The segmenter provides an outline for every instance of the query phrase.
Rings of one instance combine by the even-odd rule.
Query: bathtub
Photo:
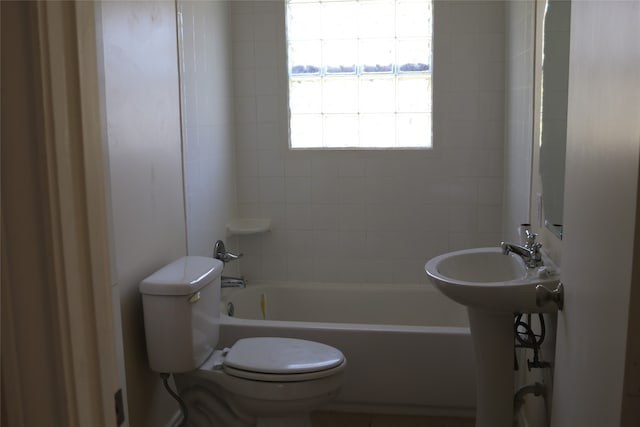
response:
[[[224,289],[222,296],[222,314],[219,346],[226,347],[242,337],[269,336],[300,338],[326,343],[340,349],[345,355],[348,361],[344,385],[339,395],[328,409],[353,412],[456,416],[473,416],[475,411],[475,370],[470,332],[465,308],[442,295],[430,285],[342,284],[285,284],[252,282],[244,289]]]

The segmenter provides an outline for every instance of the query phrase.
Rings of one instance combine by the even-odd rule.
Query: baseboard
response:
[[[475,417],[476,412],[475,408],[457,407],[459,408],[443,407],[430,407],[418,405],[387,405],[381,404],[349,403],[333,401],[327,404],[322,410],[341,412],[375,414],[387,414],[410,415],[437,417],[448,417],[471,418]]]

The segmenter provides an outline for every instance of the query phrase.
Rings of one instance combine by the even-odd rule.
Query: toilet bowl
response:
[[[248,425],[265,425],[265,419],[289,418],[288,424],[279,419],[279,425],[303,426],[308,424],[308,413],[332,400],[338,393],[342,385],[346,362],[343,355],[335,348],[314,342],[296,339],[267,337],[263,338],[247,338],[239,340],[229,349],[217,350],[197,369],[191,372],[177,375],[176,380],[180,393],[193,400],[203,402],[215,394],[222,398],[231,414],[239,414]],[[225,411],[218,404],[217,411]]]
[[[310,425],[307,414],[334,399],[342,386],[346,360],[340,350],[324,344],[305,340],[274,337],[241,338],[229,348],[215,349],[219,335],[219,312],[221,261],[204,257],[184,257],[164,267],[141,282],[147,346],[150,366],[154,371],[173,374],[179,394],[186,406],[189,426],[243,427],[254,426],[302,427]]]

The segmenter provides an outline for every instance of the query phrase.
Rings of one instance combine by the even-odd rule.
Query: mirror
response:
[[[566,147],[569,58],[570,24],[571,2],[566,0],[546,0],[544,14],[542,42],[541,103],[540,122],[540,155],[539,170],[542,186],[542,198],[546,227],[558,237],[562,237],[565,163]]]

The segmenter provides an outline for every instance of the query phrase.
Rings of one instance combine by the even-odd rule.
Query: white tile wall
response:
[[[435,2],[434,74],[434,149],[430,151],[288,151],[286,90],[287,82],[284,25],[284,3],[279,1],[234,2],[230,5],[236,126],[236,152],[239,211],[241,215],[271,217],[274,228],[269,234],[239,238],[245,256],[240,267],[249,279],[357,282],[421,283],[426,280],[423,267],[426,260],[445,251],[473,246],[498,244],[501,237],[504,142],[504,3],[493,1]]]

